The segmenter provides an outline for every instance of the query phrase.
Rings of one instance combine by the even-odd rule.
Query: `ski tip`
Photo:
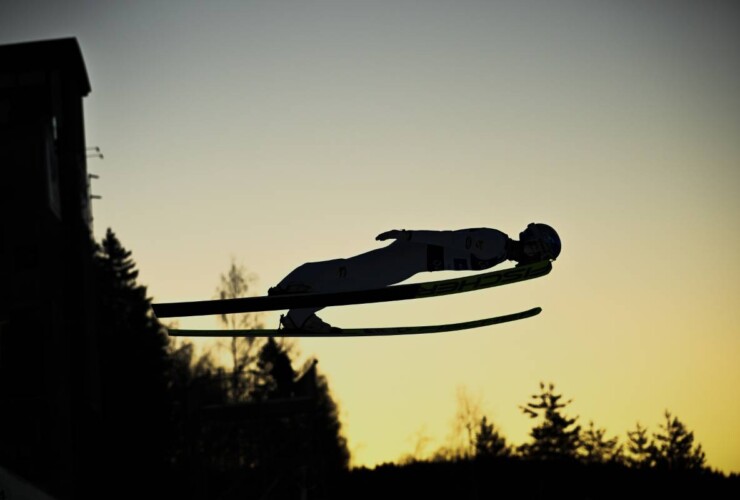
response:
[[[542,312],[542,308],[540,307],[535,307],[523,313],[528,317],[533,317],[538,315]]]
[[[542,311],[542,307],[535,307],[528,310],[522,311],[517,313],[513,313],[503,317],[506,318],[510,318],[511,320],[529,318],[539,315]]]

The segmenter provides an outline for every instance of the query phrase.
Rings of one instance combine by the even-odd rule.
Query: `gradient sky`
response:
[[[453,229],[488,226],[515,236],[531,221],[548,222],[561,232],[564,251],[547,278],[508,287],[422,301],[333,308],[321,314],[328,322],[345,327],[431,324],[464,321],[542,306],[540,317],[468,332],[401,338],[300,340],[301,359],[316,355],[338,401],[354,464],[372,465],[410,453],[420,432],[432,438],[428,451],[445,443],[456,407],[456,388],[465,387],[513,444],[525,443],[531,423],[518,409],[544,380],[573,401],[569,411],[621,438],[639,422],[656,432],[667,408],[692,429],[711,466],[740,473],[740,263],[740,9],[737,2],[702,1],[393,1],[50,2],[26,1],[0,7],[0,43],[77,36],[94,90],[85,102],[88,146],[101,146],[106,160],[90,160],[88,169],[101,177],[93,184],[96,237],[111,226],[135,258],[151,296],[162,302],[211,298],[232,256],[260,276],[254,292],[261,294],[302,262],[350,256],[381,246],[373,237],[388,229]],[[213,317],[180,321],[181,327],[215,328]],[[277,326],[277,314],[264,315],[268,327]]]

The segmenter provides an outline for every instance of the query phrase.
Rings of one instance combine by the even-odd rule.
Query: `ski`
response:
[[[232,299],[152,304],[154,315],[160,318],[242,313],[315,307],[322,307],[415,299],[467,292],[505,285],[536,278],[547,275],[553,269],[549,260],[533,264],[464,277],[416,284],[395,285],[384,288],[365,290],[341,292],[295,294],[273,296],[264,296]]]
[[[422,326],[373,328],[340,329],[339,331],[330,333],[320,333],[298,330],[275,329],[269,330],[192,330],[169,329],[169,336],[205,337],[348,337],[377,336],[384,336],[426,334],[448,332],[477,328],[519,320],[535,316],[541,312],[541,308],[537,307],[532,309],[512,314],[453,324]]]

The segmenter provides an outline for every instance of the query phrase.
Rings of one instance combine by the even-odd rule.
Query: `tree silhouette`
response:
[[[488,458],[509,457],[511,454],[511,449],[504,438],[494,426],[494,424],[489,422],[485,416],[481,419],[480,424],[475,436],[475,458]]]
[[[219,383],[220,373],[208,351],[196,359],[193,344],[187,341],[183,342],[171,341],[168,350],[170,365],[167,376],[168,382],[168,393],[170,404],[170,437],[171,441],[169,457],[171,467],[175,470],[186,471],[194,465],[196,454],[203,454],[204,450],[212,449],[212,443],[218,443],[220,439],[211,427],[203,425],[199,426],[192,425],[196,413],[201,406],[226,403],[228,395]],[[213,457],[200,457],[207,460]]]
[[[456,393],[457,403],[457,407],[453,423],[452,433],[449,437],[449,445],[447,449],[441,449],[436,453],[441,454],[447,453],[452,458],[469,458],[475,455],[476,447],[476,432],[482,418],[482,414],[480,398],[473,398],[465,387],[459,386]]]
[[[331,395],[326,378],[317,373],[315,359],[309,360],[298,377],[292,365],[289,353],[290,347],[270,337],[261,348],[257,356],[255,379],[258,382],[250,396],[254,404],[266,408],[283,408],[285,412],[280,418],[271,418],[259,423],[261,438],[257,444],[256,463],[262,476],[272,478],[272,493],[278,497],[295,497],[297,487],[325,490],[337,474],[346,470],[350,458],[345,439],[342,434],[337,405]]]
[[[652,465],[652,457],[655,455],[654,446],[650,441],[647,432],[647,428],[641,426],[638,421],[635,430],[627,432],[628,439],[627,446],[626,464],[631,467],[638,469],[647,468]]]
[[[320,469],[329,477],[348,468],[350,456],[346,439],[342,433],[342,428],[339,416],[338,406],[331,393],[328,382],[325,376],[319,373],[317,377],[316,410],[313,426],[317,457],[320,463]]]
[[[426,449],[432,439],[428,433],[425,426],[421,426],[410,438],[412,445],[412,451],[404,454],[398,459],[398,463],[403,464],[408,464],[420,462],[425,459]]]
[[[580,448],[581,458],[583,462],[588,464],[597,463],[601,464],[619,461],[622,455],[622,447],[618,445],[618,438],[605,439],[605,429],[597,429],[591,420],[588,428],[582,431],[580,437]]]
[[[232,401],[238,401],[246,399],[251,380],[245,376],[248,372],[248,367],[254,360],[252,353],[253,348],[258,344],[258,339],[254,337],[232,337],[229,346],[232,365],[230,380],[231,397]],[[256,281],[256,275],[248,273],[244,265],[238,265],[233,257],[228,271],[220,276],[220,283],[216,290],[218,299],[233,299],[247,296],[251,284]],[[263,327],[259,314],[247,313],[223,315],[218,316],[221,322],[228,330],[243,329],[257,329]]]
[[[547,387],[544,383],[540,383],[540,393],[531,396],[532,401],[520,407],[525,414],[534,419],[541,417],[542,422],[531,430],[532,442],[520,446],[519,451],[528,458],[547,460],[554,460],[571,459],[576,457],[579,444],[580,426],[574,425],[578,417],[568,418],[561,412],[572,400],[563,403],[559,402],[563,396],[554,393],[554,384],[550,383]]]
[[[700,470],[704,467],[705,459],[705,454],[702,450],[701,445],[694,446],[694,435],[678,418],[673,416],[666,409],[665,416],[665,424],[660,426],[661,432],[654,434],[655,444],[653,448],[653,460],[656,467],[673,471],[695,471]]]
[[[295,372],[292,367],[289,351],[285,346],[277,343],[273,337],[269,337],[258,352],[256,363],[256,380],[255,387],[251,395],[255,400],[286,398],[293,396]]]
[[[96,325],[100,349],[103,434],[100,445],[105,447],[101,460],[106,463],[103,474],[112,482],[120,483],[127,474],[134,474],[142,480],[152,481],[154,489],[160,473],[165,469],[167,453],[167,423],[169,415],[165,374],[168,368],[167,339],[159,324],[150,312],[150,300],[146,296],[146,287],[137,284],[138,273],[130,252],[123,247],[110,228],[100,245],[96,245],[94,257],[94,274],[96,290]],[[124,496],[124,487],[117,492]]]

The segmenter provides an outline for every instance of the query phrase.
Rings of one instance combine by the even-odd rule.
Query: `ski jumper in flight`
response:
[[[520,233],[518,242],[499,230],[487,228],[466,229],[450,231],[404,230],[391,230],[376,236],[377,241],[395,240],[388,246],[349,258],[307,263],[302,265],[291,272],[277,285],[268,291],[268,295],[338,292],[381,288],[401,282],[420,272],[448,270],[486,270],[509,259],[523,265],[546,260],[555,260],[561,251],[561,241],[556,231],[548,225],[540,223],[531,223]],[[283,328],[325,333],[337,330],[319,318],[316,314],[322,307],[292,309],[280,319]]]

